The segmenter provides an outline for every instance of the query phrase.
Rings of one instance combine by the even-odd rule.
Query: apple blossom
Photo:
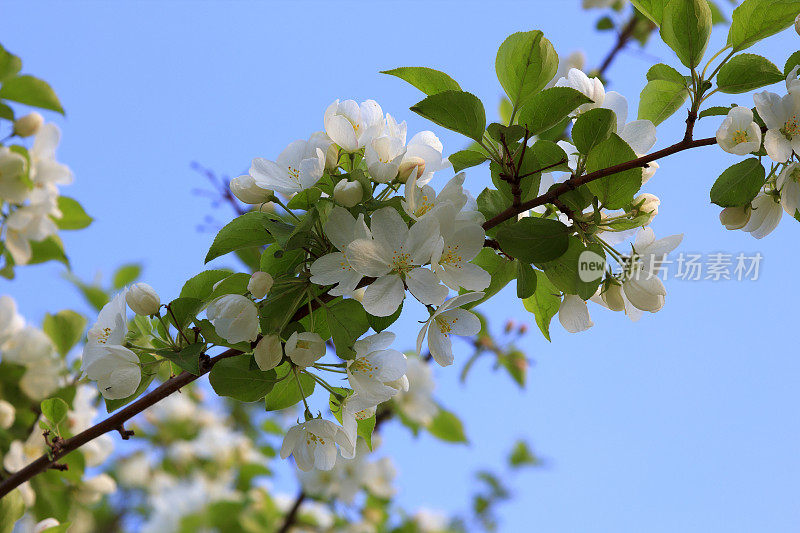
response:
[[[206,313],[208,318],[213,324],[217,334],[229,342],[234,343],[246,341],[251,342],[257,339],[259,328],[258,309],[247,297],[236,294],[230,294],[219,297],[209,304]]]
[[[150,285],[141,282],[133,285],[126,293],[125,298],[128,305],[132,311],[138,315],[145,316],[150,316],[158,314],[159,309],[161,305],[160,299],[157,293]]]
[[[386,207],[372,213],[371,238],[356,239],[347,247],[347,256],[352,267],[363,275],[377,278],[364,292],[363,307],[373,316],[389,316],[399,307],[405,297],[406,285],[412,295],[424,304],[437,305],[442,303],[447,293],[446,287],[439,285],[439,281],[431,271],[420,267],[429,261],[440,237],[438,221],[434,218],[425,218],[418,221],[409,228],[394,208]]]
[[[251,276],[247,286],[248,290],[255,299],[262,299],[267,295],[271,289],[274,283],[273,277],[269,273],[261,271],[256,271]]]
[[[250,174],[245,174],[231,179],[229,185],[231,192],[241,201],[246,204],[259,205],[270,201],[274,194],[272,190],[264,189],[257,185],[255,180]]]
[[[364,193],[363,189],[360,183],[356,181],[349,181],[346,179],[342,179],[335,185],[333,193],[334,200],[341,205],[347,208],[351,208],[361,203]]]
[[[275,162],[262,158],[253,159],[249,174],[253,178],[255,185],[262,189],[271,190],[287,195],[293,194],[312,187],[322,176],[325,166],[325,153],[320,149],[313,146],[304,140],[298,140],[289,144],[279,155]]]
[[[3,344],[15,333],[24,327],[24,318],[18,312],[16,302],[10,295],[0,295],[0,348],[2,348]]]
[[[117,491],[117,485],[112,477],[105,473],[101,473],[92,477],[84,479],[76,496],[77,500],[84,504],[93,504],[99,501],[105,495],[113,493]]]
[[[658,208],[660,204],[660,199],[656,196],[650,193],[642,193],[634,199],[633,204],[637,209],[639,213],[649,214],[649,217],[643,225],[649,225],[658,213]]]
[[[485,232],[481,225],[467,222],[459,224],[455,223],[455,209],[450,205],[446,205],[437,211],[436,215],[440,223],[440,231],[442,238],[432,254],[431,262],[432,268],[437,277],[447,286],[456,291],[462,288],[472,291],[482,290],[489,286],[492,277],[484,269],[470,262],[475,258],[484,246],[485,238]]]
[[[347,152],[354,152],[364,147],[383,126],[384,119],[381,107],[373,100],[367,100],[359,105],[354,100],[346,100],[341,102],[337,99],[325,110],[324,121],[325,132],[333,142]]]
[[[324,131],[318,131],[311,135],[308,142],[314,148],[318,148],[325,153],[325,168],[331,170],[335,169],[338,165],[339,157],[339,148]]]
[[[52,358],[55,354],[55,349],[50,338],[40,329],[32,325],[28,325],[18,330],[10,337],[6,343],[2,354],[5,361],[20,364],[27,366],[35,365],[39,365]]]
[[[28,137],[37,133],[45,121],[42,115],[37,112],[32,112],[14,121],[13,133],[21,137]]]
[[[601,292],[600,296],[606,307],[613,311],[621,311],[625,309],[625,300],[621,285],[616,283],[611,283]]]
[[[16,410],[12,404],[5,400],[0,399],[0,429],[7,430],[14,424]]]
[[[263,371],[269,370],[277,366],[281,361],[283,357],[283,349],[281,341],[278,335],[274,334],[269,334],[263,336],[259,341],[253,352],[254,358],[259,368]]]
[[[57,185],[68,185],[74,180],[71,170],[65,165],[56,161],[56,149],[59,143],[61,134],[59,128],[54,124],[48,123],[43,125],[35,135],[33,145],[29,151],[31,162],[31,179],[37,188],[48,188],[52,189]]]
[[[475,314],[460,307],[481,299],[485,296],[483,292],[471,292],[454,297],[440,305],[431,315],[422,327],[418,336],[416,348],[417,354],[421,354],[423,342],[427,332],[428,348],[434,360],[441,366],[449,366],[454,360],[450,335],[470,336],[475,335],[481,330],[481,322]]]
[[[401,162],[406,152],[403,140],[402,138],[385,135],[373,138],[366,146],[365,151],[365,159],[369,173],[373,180],[378,183],[390,183],[398,174]]]
[[[597,106],[613,111],[617,118],[617,134],[633,149],[637,156],[641,156],[648,153],[656,143],[656,129],[653,123],[649,120],[645,119],[635,120],[631,122],[627,122],[628,110],[628,103],[626,98],[618,92],[611,91],[606,93],[601,105]]]
[[[751,203],[751,212],[749,220],[742,230],[751,234],[754,238],[759,239],[763,238],[774,230],[780,222],[783,212],[781,204],[775,196],[760,192]]]
[[[591,320],[586,302],[577,295],[565,294],[563,299],[559,307],[558,316],[561,323],[565,330],[571,333],[575,333],[587,330],[594,325]]]
[[[784,168],[776,180],[776,186],[780,193],[780,200],[784,211],[794,218],[798,218],[800,206],[800,166],[796,163],[791,163]]]
[[[295,331],[286,342],[285,349],[286,356],[290,358],[293,363],[298,366],[303,367],[311,366],[326,353],[326,344],[319,334],[312,332],[299,332]]]
[[[328,292],[333,296],[352,295],[363,276],[352,267],[348,259],[348,246],[357,239],[369,239],[371,234],[364,220],[364,215],[360,213],[357,219],[345,209],[335,205],[331,211],[324,226],[325,235],[339,251],[327,254],[315,260],[310,267],[311,275],[310,282],[320,285],[337,285]]]
[[[286,459],[289,455],[293,455],[298,468],[303,471],[308,471],[314,468],[321,470],[332,470],[336,461],[338,444],[343,456],[354,456],[354,444],[347,436],[342,427],[330,421],[318,418],[314,418],[294,426],[288,430],[282,444],[280,452],[281,458]]]
[[[769,157],[775,161],[781,163],[786,162],[791,156],[793,151],[800,153],[800,122],[798,118],[800,111],[800,91],[794,91],[782,97],[767,91],[753,95],[758,113],[768,128],[764,138],[764,146]]]
[[[749,221],[752,211],[749,204],[745,206],[735,207],[727,207],[722,210],[719,215],[720,221],[728,230],[735,230],[742,229]]]
[[[413,136],[406,146],[406,150],[399,167],[399,180],[405,183],[416,168],[417,185],[421,187],[430,182],[436,172],[452,166],[449,160],[443,156],[443,145],[437,136],[432,132],[427,130],[419,132]]]
[[[435,386],[431,366],[414,355],[407,358],[406,378],[407,386],[399,391],[393,398],[394,403],[407,418],[424,426],[430,423],[438,411],[438,407],[432,396]]]
[[[759,150],[761,145],[761,129],[753,120],[753,114],[751,109],[743,106],[734,106],[729,112],[717,131],[716,135],[717,143],[724,151],[737,155],[745,155]]]
[[[406,372],[406,357],[399,351],[388,349],[395,339],[395,333],[385,331],[377,334],[368,336],[355,342],[353,348],[356,353],[355,358],[347,361],[347,377],[352,388],[363,400],[374,405],[384,402],[397,393],[397,389],[385,384],[400,379]]]
[[[30,193],[30,189],[24,180],[24,176],[26,165],[26,159],[22,155],[12,151],[8,147],[0,146],[0,199],[12,203],[21,204],[27,199]]]

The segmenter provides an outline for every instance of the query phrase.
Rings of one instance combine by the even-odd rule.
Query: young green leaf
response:
[[[8,51],[0,45],[0,83],[5,79],[15,75],[21,70],[22,64],[21,59]]]
[[[136,281],[141,274],[142,268],[139,264],[132,263],[120,266],[115,272],[112,279],[112,285],[115,290],[118,290]]]
[[[715,182],[710,192],[711,202],[722,207],[734,207],[747,205],[758,193],[765,182],[765,170],[758,158],[749,158],[726,169]]]
[[[673,49],[682,63],[689,68],[693,68],[699,65],[706,50],[712,27],[712,17],[711,10],[706,0],[670,0],[663,9],[660,34],[665,43]]]
[[[654,65],[647,71],[646,78],[648,81],[659,80],[663,80],[678,84],[679,85],[686,86],[687,82],[683,75],[672,67],[662,63]]]
[[[534,271],[537,279],[536,286],[536,290],[533,295],[523,301],[525,308],[530,312],[534,314],[536,322],[540,330],[546,339],[550,341],[549,325],[552,318],[557,314],[561,301],[560,292],[552,283],[542,271]]]
[[[467,443],[468,441],[461,421],[455,414],[440,407],[438,412],[427,428],[432,435],[443,441],[457,443]]]
[[[642,168],[634,168],[598,179],[587,184],[590,191],[597,196],[606,208],[613,209],[621,208],[630,203],[642,184]],[[636,159],[636,154],[625,141],[613,132],[609,138],[596,146],[588,155],[586,161],[586,169],[588,173],[611,167],[615,165]]]
[[[65,196],[59,196],[57,202],[58,208],[62,214],[61,218],[54,218],[57,227],[62,230],[77,230],[86,228],[93,222],[93,218],[87,214],[78,201],[72,198]]]
[[[538,135],[561,123],[568,115],[582,104],[593,102],[582,93],[572,88],[566,87],[552,87],[535,94],[519,109],[518,122],[528,128],[529,135]]]
[[[52,341],[58,353],[63,357],[80,341],[87,323],[86,317],[74,311],[68,310],[62,310],[54,315],[50,314],[46,314],[42,325],[43,330]]]
[[[517,281],[517,297],[521,299],[527,298],[533,295],[536,289],[537,278],[535,271],[531,265],[520,261],[516,260],[517,273],[516,277]]]
[[[224,255],[238,249],[255,246],[262,246],[276,241],[275,233],[280,233],[281,237],[287,238],[291,232],[292,226],[273,219],[269,214],[258,212],[249,212],[234,219],[223,227],[216,236],[205,259],[206,263],[217,257]]]
[[[765,86],[784,81],[785,75],[772,62],[761,56],[754,54],[740,54],[735,56],[722,66],[717,75],[717,84],[720,91],[724,93],[734,94],[747,92]]]
[[[316,382],[311,376],[298,370],[299,382],[292,371],[290,362],[285,362],[272,371],[280,378],[289,373],[288,377],[276,383],[272,389],[265,397],[265,410],[270,411],[284,409],[292,406],[303,400],[303,393],[307,397],[311,395],[315,387]]]
[[[448,158],[453,166],[453,171],[457,173],[467,168],[473,167],[481,164],[489,159],[488,156],[473,150],[462,150],[451,154]]]
[[[800,0],[744,0],[733,12],[727,43],[734,51],[740,51],[767,37],[779,32],[792,25],[797,15],[800,11]]]
[[[631,0],[634,7],[659,27],[662,23],[663,12],[668,0]]]
[[[473,308],[490,298],[504,288],[511,280],[515,279],[516,273],[516,268],[515,263],[502,257],[489,248],[483,248],[472,262],[474,264],[482,268],[490,274],[491,281],[489,286],[484,291],[484,298],[463,307],[469,309]]]
[[[64,111],[56,94],[46,81],[28,75],[9,77],[4,79],[0,88],[0,99],[5,99],[31,106],[54,111],[64,114]]]
[[[40,405],[41,412],[54,428],[60,424],[66,417],[69,410],[68,404],[62,398],[48,398],[50,399],[43,400]]]
[[[497,238],[501,248],[504,252],[521,261],[528,263],[551,261],[559,257],[567,250],[569,230],[564,224],[556,220],[533,217],[526,217],[517,222],[498,231]]]
[[[447,90],[429,96],[410,108],[414,112],[431,121],[443,127],[462,134],[477,141],[481,141],[486,125],[485,109],[481,101],[473,94],[466,92],[451,90]]]
[[[424,93],[430,95],[449,90],[461,91],[459,84],[448,75],[440,71],[425,67],[400,67],[391,70],[381,71],[381,73],[395,76],[406,81]]]
[[[638,118],[650,120],[657,126],[676,112],[681,107],[688,97],[689,93],[686,87],[673,82],[660,79],[655,79],[647,83],[641,93],[638,114]]]
[[[495,67],[498,79],[515,109],[526,103],[533,95],[545,87],[553,78],[557,71],[559,62],[557,54],[550,41],[546,39],[540,30],[515,33],[506,38],[499,48],[496,58]]]
[[[615,112],[609,109],[599,108],[594,108],[580,115],[573,126],[572,134],[572,138],[576,148],[583,154],[587,154],[597,145],[609,138],[609,136],[617,131],[617,118]]]

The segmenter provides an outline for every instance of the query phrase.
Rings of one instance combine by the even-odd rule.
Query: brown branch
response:
[[[278,533],[286,533],[291,530],[293,525],[295,524],[300,507],[307,497],[305,493],[302,491],[298,494],[281,527],[278,531]]]
[[[610,66],[618,54],[627,44],[632,37],[638,21],[636,15],[634,14],[619,34],[615,45],[608,54],[597,71],[598,76],[602,77]]]
[[[716,137],[697,139],[686,138],[668,147],[645,156],[590,173],[579,176],[574,176],[562,183],[552,188],[546,193],[519,205],[513,205],[485,222],[482,227],[488,230],[534,207],[540,206],[548,203],[552,203],[562,195],[583,185],[607,176],[635,168],[647,166],[651,162],[688,149],[716,144]],[[690,116],[687,122],[687,131],[694,123]]]

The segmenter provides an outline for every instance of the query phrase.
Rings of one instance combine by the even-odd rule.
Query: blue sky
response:
[[[523,392],[483,361],[473,371],[466,387],[457,382],[458,368],[437,369],[439,399],[466,419],[470,447],[445,446],[426,436],[415,440],[397,426],[386,427],[384,448],[398,460],[402,504],[456,510],[466,508],[475,468],[498,467],[516,438],[526,437],[549,464],[514,477],[515,500],[503,508],[503,531],[796,531],[800,523],[797,501],[800,476],[796,308],[798,223],[785,217],[778,229],[763,242],[721,227],[707,194],[716,176],[737,159],[712,146],[666,159],[646,189],[663,200],[654,228],[658,236],[684,232],[683,252],[764,254],[759,281],[668,281],[667,307],[636,324],[593,305],[594,329],[570,336],[554,320],[552,344],[532,330],[522,344],[532,361],[528,389]],[[90,229],[63,236],[76,273],[86,278],[129,261],[143,261],[146,280],[168,300],[188,277],[203,269],[202,260],[214,234],[197,231],[207,213],[222,222],[231,216],[192,191],[207,184],[189,166],[193,160],[222,173],[240,174],[255,156],[274,158],[287,143],[322,128],[323,109],[335,98],[377,99],[385,111],[409,123],[409,132],[435,128],[450,153],[466,145],[458,136],[434,127],[407,110],[422,96],[402,81],[377,73],[397,66],[424,65],[444,70],[484,100],[491,117],[502,93],[494,75],[494,55],[503,38],[514,31],[542,29],[562,55],[581,48],[596,66],[613,44],[613,36],[592,31],[599,14],[580,11],[578,0],[502,2],[5,2],[0,23],[0,42],[24,59],[25,71],[50,80],[67,110],[66,119],[51,116],[65,131],[59,157],[73,168],[77,181],[62,192],[79,199],[96,220]],[[85,309],[71,286],[57,280],[58,265],[20,268],[17,282],[0,281],[0,291],[16,296],[25,315],[38,321],[45,312],[67,307]],[[677,64],[670,50],[656,43],[644,50],[624,51],[608,73],[612,88],[628,96],[633,116],[647,68],[659,60]],[[512,287],[483,309],[498,329],[507,318],[530,323],[533,318],[514,300]],[[797,34],[786,32],[754,47],[779,65],[799,46]],[[657,128],[660,148],[682,136],[683,117],[679,114]],[[488,182],[488,168],[470,170],[467,184],[477,194]],[[712,136],[720,120],[709,117],[698,124],[697,136]],[[715,97],[715,103],[753,105],[749,95]],[[396,328],[401,340],[417,333],[411,315]],[[726,33],[714,34],[710,50],[716,52]]]

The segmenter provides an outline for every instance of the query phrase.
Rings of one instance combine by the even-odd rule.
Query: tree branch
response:
[[[307,495],[302,490],[297,496],[293,505],[286,516],[282,525],[277,533],[286,533],[290,531],[295,523],[299,510]]]

